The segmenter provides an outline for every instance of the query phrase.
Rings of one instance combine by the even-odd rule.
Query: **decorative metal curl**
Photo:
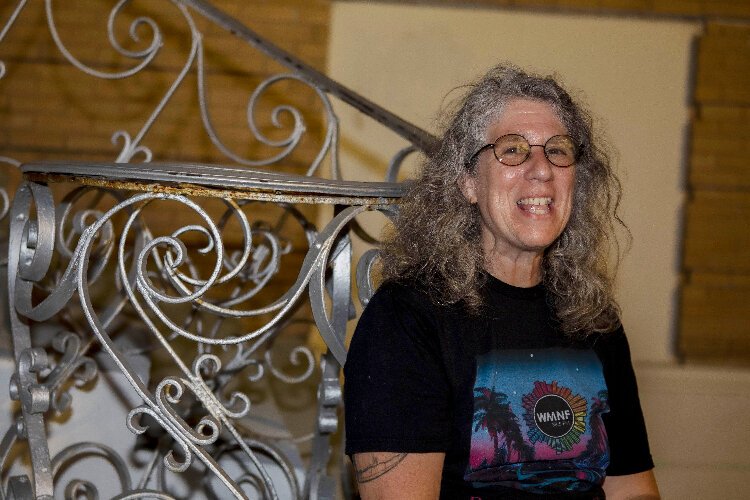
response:
[[[172,0],[173,4],[185,21],[191,42],[187,57],[179,72],[137,133],[131,135],[127,130],[116,130],[111,137],[111,142],[122,147],[115,161],[122,163],[131,162],[139,158],[146,164],[153,159],[153,151],[142,143],[144,138],[193,67],[196,71],[199,107],[204,128],[209,138],[220,151],[234,162],[250,166],[265,166],[275,163],[288,156],[299,144],[307,128],[301,111],[290,104],[278,105],[271,112],[271,124],[282,130],[281,116],[285,114],[291,117],[292,121],[290,132],[285,138],[276,140],[269,137],[261,131],[256,122],[256,111],[259,100],[269,87],[281,81],[290,80],[301,83],[314,92],[322,105],[326,132],[319,149],[307,170],[306,175],[315,175],[326,157],[330,157],[332,177],[337,179],[341,178],[338,156],[338,119],[333,111],[328,95],[317,80],[318,75],[309,76],[304,73],[281,74],[269,77],[258,85],[251,94],[247,107],[247,121],[252,137],[260,143],[281,150],[264,159],[251,159],[240,156],[223,143],[210,118],[205,77],[204,47],[201,33],[183,2]],[[45,0],[45,12],[49,31],[58,50],[69,63],[84,73],[93,77],[110,80],[128,78],[140,72],[155,60],[164,43],[163,33],[154,19],[144,16],[137,17],[131,21],[128,31],[129,38],[137,44],[143,40],[139,32],[145,26],[149,35],[146,48],[138,50],[128,50],[115,35],[115,23],[131,0],[119,0],[110,11],[107,20],[107,36],[110,45],[117,54],[136,62],[132,67],[119,71],[101,71],[81,61],[67,48],[58,30],[54,13],[53,0]],[[1,42],[28,0],[21,0],[0,34]],[[5,74],[5,66],[0,60],[0,79]]]
[[[0,221],[4,220],[8,213],[10,208],[10,200],[7,191],[7,187],[4,185],[0,187]],[[11,167],[16,168],[20,167],[21,163],[19,161],[9,157],[0,156],[0,164],[5,164]],[[1,79],[4,68],[2,61],[0,61],[0,77]],[[0,34],[0,41],[2,40],[2,36]],[[3,258],[0,262],[4,261],[5,255]]]
[[[199,456],[205,465],[237,496],[242,496],[237,484],[225,474],[203,447],[215,442],[222,427],[236,438],[240,436],[226,420],[233,412],[220,405],[196,373],[191,373],[170,348],[163,336],[156,330],[144,314],[141,318],[149,324],[160,343],[165,346],[185,375],[186,379],[168,377],[162,380],[153,396],[138,378],[126,359],[115,347],[95,313],[89,298],[87,285],[88,263],[92,243],[96,234],[114,214],[127,207],[158,199],[169,199],[181,202],[201,212],[197,206],[184,197],[164,194],[143,194],[134,196],[105,213],[82,233],[76,251],[80,263],[77,267],[77,281],[84,314],[95,334],[104,348],[146,404],[131,411],[128,418],[128,427],[135,433],[143,433],[147,429],[137,418],[145,413],[153,418],[172,436],[184,459],[180,461],[172,451],[165,456],[165,465],[171,470],[177,472],[187,470],[195,455]],[[179,401],[186,387],[190,388],[212,414],[202,418],[195,428],[191,428],[171,406]],[[222,246],[217,229],[206,215],[205,221],[216,244],[217,262],[211,277],[206,282],[208,287],[216,281],[221,263]],[[126,224],[126,229],[121,237],[119,258],[120,272],[124,275],[123,248],[128,229],[142,209],[142,205],[133,211]],[[207,359],[214,365],[218,362],[217,358],[206,357],[199,360],[198,369]],[[274,491],[270,479],[259,466],[270,492]],[[132,288],[125,284],[131,299],[137,303]],[[245,449],[251,461],[257,462],[250,450]],[[168,238],[170,246],[178,244],[176,238]],[[142,260],[149,252],[142,251],[139,255]],[[173,262],[177,263],[181,260],[179,254]],[[160,242],[159,237],[151,241]],[[154,248],[148,244],[144,248]],[[142,271],[138,279],[143,279]]]
[[[330,150],[333,178],[340,178],[338,158],[338,120],[327,95],[305,77],[297,74],[283,74],[271,76],[259,84],[252,93],[247,108],[247,121],[254,138],[263,144],[276,148],[283,148],[279,153],[262,160],[252,160],[239,156],[228,148],[221,140],[212,123],[207,104],[204,70],[203,53],[201,48],[198,53],[197,67],[199,100],[201,114],[206,132],[213,143],[221,152],[239,164],[255,167],[269,165],[287,157],[297,146],[306,130],[302,113],[296,108],[290,105],[279,105],[274,108],[271,115],[272,124],[278,128],[283,128],[280,118],[283,113],[292,117],[293,125],[288,136],[284,139],[274,140],[264,135],[257,125],[255,118],[258,101],[269,87],[280,81],[291,80],[302,83],[316,94],[323,106],[326,123],[326,134],[322,145],[307,171],[306,176],[314,175]]]
[[[56,232],[57,220],[54,203],[50,189],[40,184],[24,182],[16,192],[13,205],[9,250],[10,259],[17,263],[12,296],[17,311],[24,316],[35,321],[45,321],[60,311],[68,302],[76,289],[76,276],[80,253],[83,247],[80,242],[62,275],[56,281],[54,288],[45,298],[34,306],[32,299],[32,293],[35,285],[47,276],[55,247],[54,239]],[[94,280],[111,250],[103,252],[105,256],[94,260]],[[96,245],[90,244],[89,253],[93,250],[95,255],[99,253]],[[30,217],[32,202],[36,213],[35,219]],[[91,243],[102,240],[94,238]],[[104,225],[110,221],[106,220]]]
[[[167,500],[178,500],[177,498],[163,492],[144,488],[145,489],[138,489],[129,491],[129,492],[118,495],[112,498],[112,500],[140,500],[144,499]]]
[[[64,467],[77,460],[92,455],[100,456],[113,467],[120,483],[121,491],[126,492],[132,490],[132,482],[127,464],[116,451],[106,445],[90,442],[82,442],[67,447],[58,453],[52,460],[53,477],[58,475]],[[77,500],[82,497],[93,500],[98,498],[98,491],[94,483],[85,480],[75,479],[66,484],[64,498],[68,500]]]
[[[11,14],[11,15],[6,23],[0,31],[0,44],[14,23],[25,6],[28,0],[19,0],[18,4]],[[0,60],[0,80],[4,77],[6,73],[6,67],[4,62]],[[2,161],[1,157],[0,161]]]
[[[325,240],[330,234],[319,236],[321,243],[309,251],[304,263],[302,272],[293,286],[280,298],[266,306],[249,310],[231,309],[206,301],[201,297],[218,281],[223,258],[223,246],[218,228],[201,208],[186,198],[180,196],[163,194],[156,195],[143,195],[152,199],[169,199],[186,205],[202,218],[206,224],[206,230],[211,237],[216,258],[214,267],[209,278],[195,282],[199,285],[192,290],[185,287],[179,289],[182,295],[174,296],[164,294],[153,286],[145,271],[145,259],[158,245],[167,245],[175,254],[167,261],[170,277],[180,277],[175,269],[185,261],[186,247],[174,236],[156,238],[150,241],[138,257],[138,266],[137,287],[147,306],[169,330],[191,340],[208,344],[234,344],[257,338],[272,329],[290,310],[299,299],[308,283],[315,268],[321,266],[325,268],[328,249],[331,243]],[[158,306],[159,302],[174,304],[192,303],[211,313],[226,317],[246,317],[275,312],[274,317],[263,326],[253,331],[227,338],[214,338],[197,335],[184,329],[168,317]],[[130,300],[143,320],[153,329],[153,324],[139,302],[134,289],[126,285],[126,290]],[[124,242],[137,212],[134,212],[126,224],[121,239],[119,258],[121,269],[121,275],[125,277],[124,262]],[[340,218],[328,231],[340,232],[347,223]],[[240,272],[241,267],[237,266],[229,275],[235,275]],[[365,208],[357,207],[357,214]],[[105,214],[104,220],[112,215]]]
[[[237,391],[224,400],[230,386],[221,377],[247,367],[253,382],[266,375],[290,384],[308,380],[316,369],[312,350],[299,344],[286,353],[292,370],[272,356],[272,347],[309,288],[315,318],[332,353],[324,356],[317,434],[332,432],[337,427],[336,410],[340,400],[338,365],[346,357],[340,314],[329,314],[331,289],[325,285],[334,261],[340,262],[344,230],[359,231],[355,216],[368,208],[353,207],[342,212],[319,234],[294,206],[279,203],[285,211],[277,225],[249,223],[242,209],[252,202],[227,202],[227,212],[217,224],[191,200],[177,195],[145,194],[126,199],[111,190],[116,206],[106,211],[97,206],[103,194],[81,201],[90,188],[68,194],[57,212],[48,188],[25,183],[11,218],[11,289],[14,342],[22,347],[16,357],[24,362],[13,386],[25,412],[17,426],[0,445],[0,455],[20,436],[28,439],[31,450],[49,456],[46,446],[42,411],[63,411],[69,403],[68,381],[80,385],[95,376],[95,369],[80,338],[69,331],[54,338],[52,346],[62,354],[50,370],[45,352],[32,348],[27,323],[69,314],[66,308],[76,291],[93,334],[144,403],[130,412],[127,423],[132,432],[142,433],[150,423],[139,419],[147,415],[165,430],[165,442],[175,441],[163,462],[167,470],[182,471],[197,458],[237,497],[245,496],[240,486],[250,485],[260,495],[278,497],[257,453],[281,467],[295,495],[317,495],[321,474],[311,472],[302,491],[282,452],[267,443],[241,436],[232,422],[250,411],[250,399]],[[322,103],[325,121],[325,137],[306,173],[316,175],[325,159],[330,159],[333,179],[341,179],[338,158],[338,122],[328,98],[331,88],[302,73],[270,76],[251,92],[246,112],[251,135],[262,144],[276,149],[267,159],[247,159],[236,154],[223,144],[209,117],[202,36],[182,3],[172,0],[188,25],[191,38],[189,53],[178,74],[136,134],[121,129],[112,133],[112,143],[120,149],[117,162],[151,161],[154,155],[143,140],[189,72],[196,68],[200,111],[206,133],[220,151],[241,165],[269,165],[291,155],[300,144],[307,128],[301,111],[290,105],[275,106],[270,115],[271,124],[285,134],[283,118],[292,118],[287,134],[277,141],[260,130],[259,104],[272,86],[285,81],[310,87]],[[130,78],[155,60],[164,40],[156,20],[138,16],[129,26],[129,37],[139,45],[142,27],[147,30],[146,49],[130,51],[115,36],[115,25],[130,0],[118,0],[107,19],[108,42],[117,53],[136,62],[123,71],[103,72],[86,65],[65,47],[55,25],[52,0],[45,0],[46,19],[55,44],[68,62],[92,77],[108,79]],[[129,304],[181,372],[163,379],[153,393],[107,333],[116,316]],[[297,220],[309,244],[298,280],[281,296],[260,308],[246,305],[259,295],[279,269],[291,246],[277,231],[285,219]],[[201,220],[200,225],[184,226],[168,235],[154,237],[143,221],[145,207],[151,202],[174,202],[193,211]],[[243,452],[259,471],[231,479],[211,455],[219,447]],[[115,285],[110,302],[94,310],[90,286],[107,274],[116,248]],[[273,316],[261,328],[224,335],[225,320],[262,316]],[[134,489],[124,481],[119,498],[173,498],[148,488],[146,479]],[[221,240],[230,221],[238,223],[244,238],[242,249],[228,253]],[[208,413],[196,424],[180,412],[189,392],[195,395]],[[190,368],[180,359],[171,341],[197,341],[197,356]],[[94,483],[75,480],[67,484],[65,497],[96,496]],[[369,256],[359,262],[367,278],[359,292],[362,303],[372,294]],[[83,444],[55,457],[52,471],[93,444]],[[28,0],[20,0],[0,34],[1,42]],[[9,194],[0,187],[0,221],[9,214]],[[197,233],[205,242],[202,248],[189,251],[183,240]],[[126,215],[125,229],[117,241],[113,219],[118,212]],[[198,254],[215,259],[209,277],[202,274]],[[53,494],[40,473],[33,488],[35,494]],[[316,438],[314,459],[326,457],[327,441]],[[174,318],[179,307],[191,310],[186,318]],[[33,462],[34,471],[47,471],[44,461]],[[345,102],[363,105],[349,92]],[[5,74],[6,67],[0,60],[0,80]],[[117,456],[115,468],[119,471],[123,461]],[[215,297],[229,287],[229,296]],[[310,434],[290,441],[310,440]],[[154,453],[154,462],[162,462],[160,454]],[[225,353],[234,346],[234,357]],[[235,442],[225,446],[225,438]]]
[[[356,280],[359,300],[362,307],[367,306],[375,291],[375,287],[372,281],[372,269],[376,260],[379,255],[379,250],[375,249],[370,249],[361,256],[357,264],[356,271]]]
[[[174,430],[172,428],[158,412],[153,410],[147,406],[141,406],[132,410],[128,415],[126,422],[128,429],[135,434],[143,434],[148,430],[148,426],[141,424],[140,420],[143,415],[147,415],[151,417],[163,427],[170,435],[174,439],[175,443],[179,448],[184,458],[181,462],[176,459],[173,451],[169,451],[164,459],[164,463],[169,470],[175,472],[185,472],[192,462],[192,457],[191,448],[185,439]]]
[[[137,30],[142,26],[147,26],[152,32],[152,41],[146,49],[139,51],[130,51],[123,48],[114,35],[114,26],[116,17],[130,0],[120,0],[111,11],[108,18],[107,29],[109,41],[115,50],[124,57],[142,60],[130,69],[118,72],[108,73],[97,70],[83,63],[70,52],[62,41],[55,24],[52,4],[52,0],[45,0],[45,9],[50,33],[61,54],[74,66],[86,74],[104,79],[119,79],[131,76],[139,72],[154,59],[163,43],[162,34],[155,21],[146,17],[138,17],[131,23],[129,31],[131,39],[135,42],[141,42]]]
[[[80,387],[94,379],[97,374],[97,367],[93,359],[82,356],[81,338],[76,334],[71,332],[61,332],[53,338],[52,346],[57,351],[62,353],[62,357],[44,381],[45,385],[51,390],[51,406],[53,410],[59,413],[64,411],[70,406],[72,398],[67,390],[62,390],[63,383],[73,378],[75,386]]]
[[[136,157],[139,154],[143,155],[143,163],[148,163],[152,160],[153,156],[151,149],[146,146],[141,145],[133,139],[127,131],[119,130],[114,132],[111,138],[111,143],[116,146],[120,142],[122,143],[121,152],[118,156],[117,161],[125,163],[133,161]]]
[[[275,377],[288,384],[293,384],[300,383],[308,379],[313,373],[315,366],[314,357],[310,349],[306,346],[296,346],[289,354],[289,361],[295,366],[299,366],[304,362],[307,368],[303,373],[295,377],[291,376],[285,374],[275,367],[270,357],[271,349],[266,350],[264,357],[266,363]]]
[[[203,354],[194,360],[193,369],[195,378],[192,384],[192,388],[201,398],[204,404],[212,403],[208,409],[217,419],[223,416],[236,419],[243,417],[250,411],[250,400],[244,393],[237,391],[232,392],[228,404],[224,405],[209,391],[207,391],[207,386],[203,377],[203,372],[209,376],[218,372],[221,368],[221,361],[217,356],[210,354]]]
[[[267,443],[254,439],[244,438],[243,443],[255,452],[267,457],[275,464],[277,465],[282,472],[290,489],[291,495],[290,500],[295,500],[301,498],[302,491],[296,476],[291,466],[284,457],[284,453],[275,447]],[[260,498],[266,498],[264,494],[265,490],[262,478],[255,474],[249,472],[236,479],[239,484],[247,484],[260,494]],[[217,458],[220,462],[226,456],[232,456],[242,450],[240,446],[232,444],[233,445],[225,445],[219,448],[216,453]],[[207,491],[218,497],[211,484],[209,478],[206,478]]]

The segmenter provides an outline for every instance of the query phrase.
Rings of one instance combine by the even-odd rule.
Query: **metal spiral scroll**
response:
[[[331,352],[322,372],[327,381],[321,390],[318,428],[330,433],[338,427],[334,411],[340,400],[336,367],[346,359],[343,332],[326,305],[328,265],[343,256],[348,239],[341,236],[349,223],[368,206],[354,206],[343,209],[319,234],[292,208],[289,212],[311,243],[296,282],[278,298],[261,307],[243,307],[278,269],[285,245],[268,225],[251,224],[239,203],[225,199],[226,211],[216,223],[200,205],[185,196],[165,193],[143,193],[124,197],[116,193],[79,188],[64,197],[57,209],[48,186],[25,182],[18,191],[11,212],[10,256],[11,292],[15,299],[12,329],[21,364],[12,395],[23,403],[22,437],[46,441],[44,415],[50,411],[65,411],[72,397],[60,388],[67,379],[84,383],[97,374],[92,360],[85,354],[92,345],[73,332],[62,332],[52,344],[61,355],[53,367],[48,352],[32,345],[26,318],[41,322],[65,311],[76,293],[88,327],[143,403],[129,412],[127,427],[138,435],[155,426],[170,437],[171,447],[159,455],[164,469],[184,473],[197,459],[234,497],[246,498],[243,484],[264,498],[279,498],[258,452],[282,471],[295,496],[312,495],[321,472],[313,467],[308,473],[306,485],[301,486],[280,452],[274,451],[273,436],[245,437],[235,423],[251,412],[250,397],[238,390],[227,391],[232,375],[245,368],[256,369],[246,378],[255,383],[268,373],[286,383],[298,383],[312,376],[315,358],[307,345],[291,348],[289,361],[302,367],[302,374],[288,375],[272,364],[270,347],[280,330],[296,320],[289,319],[308,287],[313,314],[321,334]],[[155,388],[143,381],[110,334],[110,327],[125,310],[136,313],[159,349],[166,353],[178,371],[158,381]],[[152,236],[142,217],[152,204],[175,204],[195,214],[201,223],[185,225],[166,236]],[[120,458],[93,442],[57,455],[45,470],[34,461],[35,492],[51,491],[58,462],[75,461],[85,450],[94,451],[120,472]],[[263,327],[222,336],[217,328],[200,329],[200,314],[215,316],[219,320],[271,314]],[[255,472],[238,479],[229,476],[215,455],[221,449],[241,454]],[[111,293],[106,304],[95,307],[90,291],[112,268],[108,261],[113,260],[117,293]],[[182,237],[193,232],[205,239],[196,252],[213,257],[206,277],[202,275]],[[241,248],[228,255],[221,234],[230,219],[239,225],[244,243]],[[97,486],[84,480],[68,483],[66,495],[95,498]],[[172,343],[179,338],[195,342],[196,349],[193,364],[185,362]],[[131,498],[135,491],[150,492],[147,479],[134,486],[118,471],[123,487],[122,498]],[[163,307],[183,304],[191,309],[190,321],[176,322]],[[187,401],[200,402],[200,411],[186,414],[182,405]],[[116,202],[112,208],[102,209],[101,202],[108,197]],[[228,298],[211,293],[228,288]],[[122,229],[117,229],[115,219],[125,217]],[[373,255],[368,255],[362,269],[367,269]],[[365,296],[369,288],[359,275]],[[64,271],[50,272],[66,262]],[[233,280],[241,283],[227,287]]]
[[[338,429],[341,394],[339,372],[346,356],[344,332],[352,315],[350,234],[375,242],[357,223],[356,216],[369,208],[393,215],[390,205],[337,206],[337,215],[319,232],[290,202],[276,201],[283,215],[271,223],[250,217],[261,201],[224,199],[223,213],[215,218],[195,200],[178,194],[157,193],[131,194],[116,189],[74,188],[56,203],[48,186],[28,181],[21,185],[11,205],[6,187],[0,187],[0,221],[10,221],[8,265],[11,327],[17,370],[11,382],[11,397],[20,402],[20,415],[0,441],[0,472],[4,473],[13,443],[24,439],[31,454],[32,476],[0,477],[0,498],[51,498],[56,493],[70,499],[101,497],[97,483],[77,478],[62,484],[64,468],[92,455],[109,464],[121,489],[115,498],[176,498],[169,482],[196,468],[210,472],[202,485],[208,495],[279,499],[288,490],[293,498],[333,498],[333,482],[326,470],[331,454],[330,435]],[[115,130],[112,134],[117,163],[150,163],[154,156],[146,137],[191,71],[196,71],[196,91],[203,127],[215,147],[235,164],[265,167],[290,157],[301,145],[308,128],[302,111],[287,103],[273,106],[269,121],[277,136],[261,126],[260,105],[279,84],[303,85],[321,103],[324,134],[304,174],[317,177],[324,162],[330,162],[332,179],[342,179],[338,158],[338,121],[328,97],[333,95],[378,119],[412,141],[417,137],[423,150],[429,135],[288,57],[268,53],[269,42],[250,44],[295,71],[268,77],[249,92],[246,113],[249,137],[269,153],[251,159],[232,150],[212,123],[203,38],[185,4],[206,16],[204,2],[169,0],[190,36],[189,51],[173,80],[137,131]],[[47,418],[70,411],[75,391],[101,374],[100,350],[119,370],[138,401],[128,405],[126,425],[149,450],[149,459],[137,479],[120,453],[96,442],[78,443],[50,455]],[[115,32],[131,0],[117,0],[106,19],[108,43],[128,67],[108,72],[87,64],[66,47],[56,22],[53,0],[43,1],[50,36],[65,60],[91,78],[128,79],[157,61],[165,40],[156,18],[141,16],[129,22],[128,36],[143,49],[131,51]],[[261,383],[301,384],[319,378],[316,416],[312,431],[298,435],[252,425],[254,412],[248,390]],[[295,283],[269,300],[269,287],[292,248],[279,230],[285,220],[304,234],[305,255]],[[318,361],[307,342],[297,339],[280,354],[281,335],[310,321],[296,314],[306,302],[328,350]],[[152,209],[170,205],[198,220],[165,233],[153,234],[145,220]],[[356,269],[359,302],[366,304],[374,291],[369,272],[377,255],[373,250],[361,258]],[[131,361],[133,352],[165,357],[171,373],[144,376]],[[29,2],[18,0],[5,24],[0,24],[0,44],[7,37]],[[30,327],[41,322],[60,323],[48,343],[40,343]],[[416,148],[411,146],[395,155],[386,176],[395,181],[402,160]],[[311,447],[307,470],[288,449],[299,444]],[[134,328],[146,339],[131,353],[118,342],[133,337]],[[242,241],[238,248],[227,248],[222,238],[234,230]],[[242,460],[243,470],[235,474],[224,466],[229,461]],[[0,156],[0,164],[18,167],[18,161]],[[6,76],[6,65],[0,60],[0,79]],[[255,318],[262,318],[262,326],[247,326]],[[191,238],[202,243],[197,247],[185,243]]]
[[[338,123],[327,95],[305,77],[298,74],[284,74],[272,76],[261,82],[250,95],[247,111],[247,123],[252,137],[259,143],[280,150],[266,158],[247,158],[234,152],[220,139],[220,134],[213,125],[207,100],[208,92],[205,76],[205,67],[203,37],[186,7],[179,1],[171,0],[184,22],[190,37],[189,52],[176,77],[138,131],[132,134],[125,130],[114,131],[111,137],[112,144],[121,146],[116,161],[123,163],[136,161],[149,162],[153,159],[153,151],[142,142],[191,70],[195,70],[197,77],[197,97],[203,126],[212,143],[229,159],[238,164],[257,167],[271,165],[289,156],[299,144],[307,129],[302,111],[289,104],[278,105],[272,110],[271,122],[275,128],[283,129],[280,118],[283,113],[292,118],[292,125],[286,138],[279,140],[270,139],[257,125],[256,114],[257,105],[262,96],[272,85],[285,80],[298,82],[315,94],[322,104],[326,132],[317,154],[307,169],[306,175],[315,175],[324,159],[329,155],[334,178],[340,178],[337,147]],[[145,26],[148,30],[147,46],[140,50],[127,50],[115,35],[116,20],[128,6],[132,0],[119,0],[107,16],[107,36],[110,45],[116,53],[135,63],[131,67],[118,71],[101,71],[81,61],[65,44],[59,32],[55,18],[53,0],[45,0],[44,5],[49,33],[61,55],[73,66],[91,77],[110,80],[128,78],[139,73],[154,62],[164,44],[164,37],[156,20],[145,16],[135,17],[129,26],[128,33],[133,42],[141,43],[145,40],[138,32]],[[27,4],[27,0],[21,0],[17,5],[0,31],[0,44],[7,35]],[[7,74],[4,62],[0,61],[0,80]]]
[[[175,93],[192,69],[196,70],[198,100],[202,119],[206,133],[217,148],[231,160],[240,164],[252,166],[267,166],[285,158],[296,148],[306,130],[302,113],[292,105],[279,105],[273,110],[271,119],[274,126],[281,129],[280,114],[285,113],[292,117],[293,124],[288,137],[282,140],[273,140],[264,135],[256,124],[255,109],[260,96],[272,85],[281,80],[295,80],[306,86],[317,95],[323,105],[326,134],[318,152],[307,170],[307,176],[316,173],[324,158],[330,153],[333,173],[336,177],[339,171],[336,145],[338,130],[338,124],[327,96],[305,78],[294,74],[273,76],[265,80],[252,92],[247,112],[249,128],[253,138],[264,145],[282,149],[277,153],[263,159],[252,159],[243,157],[234,152],[220,139],[220,135],[211,122],[207,98],[202,35],[186,7],[176,0],[171,1],[184,20],[190,36],[190,49],[185,61],[174,80],[139,130],[133,134],[125,130],[113,131],[112,144],[122,144],[116,162],[144,161],[149,163],[153,157],[151,149],[143,144],[143,140]],[[49,32],[61,55],[73,66],[90,76],[103,79],[124,79],[139,73],[151,64],[159,54],[164,42],[163,35],[156,20],[141,15],[131,22],[128,32],[134,42],[139,43],[144,40],[138,33],[142,27],[147,27],[150,35],[146,47],[140,50],[127,50],[115,36],[116,20],[132,0],[119,0],[111,10],[107,19],[107,35],[110,46],[120,55],[135,62],[134,66],[118,71],[101,71],[81,61],[65,45],[55,22],[53,0],[45,0],[45,11]],[[0,32],[0,44],[7,35],[27,4],[27,0],[20,0]],[[6,75],[6,64],[0,60],[0,80]]]

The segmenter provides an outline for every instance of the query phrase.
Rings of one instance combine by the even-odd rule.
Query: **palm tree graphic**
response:
[[[605,468],[609,462],[608,446],[606,429],[605,428],[600,415],[609,411],[607,391],[598,391],[598,397],[594,397],[592,402],[590,423],[591,429],[591,438],[583,455],[587,461],[587,465],[594,467]]]
[[[534,451],[530,445],[524,441],[522,432],[517,419],[511,408],[506,394],[484,387],[474,388],[475,393],[474,402],[474,416],[473,420],[475,432],[481,429],[486,429],[492,440],[495,454],[491,465],[499,465],[510,462],[519,462],[533,459]]]

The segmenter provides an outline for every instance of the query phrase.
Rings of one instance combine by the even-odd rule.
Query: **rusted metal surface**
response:
[[[403,195],[406,188],[403,183],[379,182],[362,182],[324,179],[313,177],[271,172],[256,169],[225,167],[212,165],[156,163],[145,164],[141,167],[132,164],[60,163],[45,162],[22,165],[21,169],[26,179],[38,182],[70,182],[97,187],[138,191],[157,192],[237,199],[249,199],[279,202],[354,205],[390,204],[396,202]]]
[[[10,324],[16,368],[9,385],[20,409],[0,443],[0,491],[13,499],[69,497],[176,498],[168,482],[187,482],[191,498],[302,498],[331,500],[336,493],[332,462],[344,463],[343,453],[332,449],[332,437],[340,428],[340,367],[346,358],[346,325],[355,318],[354,301],[365,305],[375,289],[370,275],[377,253],[371,250],[357,260],[350,240],[357,236],[370,245],[375,240],[358,225],[358,215],[376,210],[391,218],[409,185],[393,182],[343,181],[338,161],[338,121],[328,96],[334,96],[390,128],[411,144],[394,155],[385,178],[395,180],[404,157],[417,151],[430,152],[437,139],[319,72],[207,3],[199,0],[170,0],[190,37],[189,53],[171,85],[137,131],[115,130],[112,141],[123,145],[114,162],[21,162],[0,156],[0,163],[20,169],[24,179],[12,202],[5,186],[0,186],[0,219],[11,224],[7,261]],[[268,77],[252,91],[246,111],[252,139],[263,145],[264,158],[244,157],[225,146],[210,119],[205,86],[203,36],[186,5],[293,71]],[[154,155],[146,140],[174,94],[195,71],[201,120],[211,142],[233,165],[150,162]],[[290,175],[269,170],[289,160],[308,129],[303,113],[285,102],[272,109],[271,121],[276,127],[280,113],[292,117],[287,136],[266,136],[256,120],[261,96],[280,81],[306,85],[320,101],[324,124],[319,149],[312,148],[305,175]],[[113,49],[134,65],[120,70],[76,58],[59,35],[51,0],[44,3],[49,33],[64,60],[94,79],[126,79],[150,65],[165,43],[157,20],[140,16],[131,23],[131,36],[146,24],[152,34],[142,51],[129,51],[116,40],[114,26],[127,1],[118,2],[111,10],[106,31]],[[75,420],[80,385],[105,383],[96,374],[104,368],[121,379],[118,395],[130,395],[121,417],[102,416],[95,429],[48,425],[50,420],[68,410]],[[287,393],[311,385],[309,430],[260,414],[246,393],[281,383]],[[146,438],[148,458],[141,465],[127,463],[135,448],[111,449],[109,426]],[[115,493],[101,477],[65,477],[65,469],[75,467],[89,454],[117,473]],[[315,353],[306,336],[284,350],[277,345],[300,321],[304,331],[320,339],[322,353]],[[19,443],[32,459],[20,473],[7,462],[19,462],[9,450]],[[1,42],[28,2],[21,0],[0,32]],[[56,450],[47,431],[75,438],[72,445]],[[138,368],[137,357],[158,360],[158,376]],[[324,222],[314,208],[294,205],[331,205],[333,216]],[[48,338],[38,338],[37,328],[61,328]],[[292,268],[292,281],[277,280],[282,269]],[[278,425],[272,432],[261,424],[264,418]],[[332,179],[319,177],[325,165]],[[113,396],[106,384],[100,396]],[[7,74],[0,60],[0,80]]]

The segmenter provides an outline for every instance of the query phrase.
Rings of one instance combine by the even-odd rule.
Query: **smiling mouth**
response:
[[[552,203],[552,198],[546,197],[536,197],[534,198],[526,198],[516,201],[517,205],[523,210],[533,214],[540,215],[546,214],[550,212],[550,206]]]

